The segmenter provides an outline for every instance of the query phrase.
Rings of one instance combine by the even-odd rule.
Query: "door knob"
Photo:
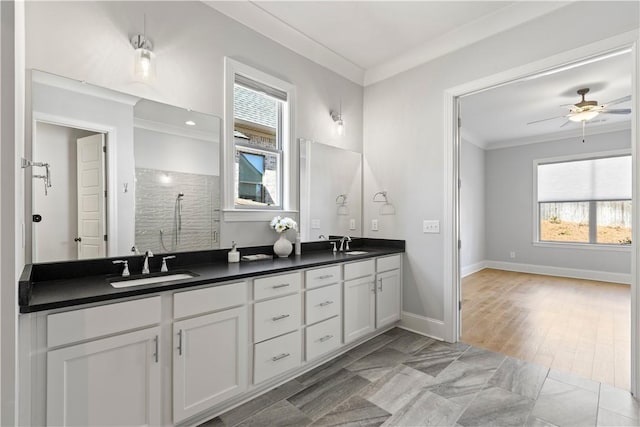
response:
[[[81,237],[78,237],[74,238],[74,241],[77,242],[81,242],[82,240],[82,238]]]

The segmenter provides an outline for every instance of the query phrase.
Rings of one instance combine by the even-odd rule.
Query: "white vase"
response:
[[[280,234],[279,239],[275,242],[273,246],[274,254],[280,257],[288,257],[291,253],[293,248],[291,242],[283,235],[285,234]]]

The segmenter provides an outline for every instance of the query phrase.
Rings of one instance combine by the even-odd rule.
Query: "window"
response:
[[[631,156],[626,154],[605,156],[585,159],[553,162],[540,162],[536,163],[537,181],[537,200],[539,224],[538,231],[538,240],[542,242],[562,242],[619,245],[631,245],[631,213],[632,165]]]

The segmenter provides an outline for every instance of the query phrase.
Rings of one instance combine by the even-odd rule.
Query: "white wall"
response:
[[[586,154],[631,148],[631,130],[602,134],[590,135],[587,127],[586,143],[582,143],[579,137],[521,146],[486,151],[486,201],[487,261],[510,262],[555,267],[609,272],[627,274],[631,274],[631,250],[624,251],[608,249],[576,249],[541,247],[532,245],[535,223],[533,186],[534,172],[533,160],[580,154]],[[517,252],[515,260],[508,257],[511,251]]]
[[[362,88],[355,84],[241,25],[200,2],[191,1],[169,2],[160,1],[142,2],[27,2],[27,68],[39,69],[167,103],[223,117],[223,58],[228,56],[293,83],[296,87],[296,137],[304,137],[355,151],[362,152]],[[144,13],[147,21],[147,34],[153,42],[157,60],[157,80],[149,85],[133,81],[133,51],[128,39],[136,32],[141,32]],[[241,246],[270,243],[277,237],[266,223],[229,222],[222,225],[222,247],[229,246],[233,239]],[[340,100],[347,125],[346,135],[342,138],[335,137],[329,111],[338,107]]]
[[[134,128],[134,147],[135,167],[205,175],[219,175],[219,143],[208,140],[196,139],[185,136],[181,136],[140,128]]]
[[[46,162],[51,165],[51,173],[52,187],[48,189],[48,195],[44,194],[44,184],[42,179],[33,179],[33,212],[42,215],[42,222],[33,224],[37,244],[34,253],[34,262],[64,261],[77,258],[77,244],[73,239],[78,235],[77,212],[77,139],[94,133],[92,132],[44,123],[36,123],[36,130],[37,140],[34,149],[34,161]],[[40,175],[44,174],[43,168],[35,168],[32,172]]]
[[[460,254],[461,259],[460,264],[463,276],[477,270],[485,259],[485,150],[463,139],[461,144],[460,161],[460,176],[462,183],[460,191],[460,231],[462,243]]]
[[[380,231],[365,233],[370,236],[405,239],[407,251],[405,259],[403,309],[417,316],[421,330],[444,337],[444,289],[454,284],[444,282],[444,249],[443,234],[422,234],[423,219],[443,219],[445,191],[444,184],[445,165],[444,128],[444,91],[453,87],[555,55],[562,52],[638,28],[639,6],[637,2],[575,2],[550,14],[437,59],[373,85],[366,87],[364,98],[364,178],[365,224],[377,216],[377,207],[369,201],[374,192],[386,189],[396,206],[396,216],[379,218]]]

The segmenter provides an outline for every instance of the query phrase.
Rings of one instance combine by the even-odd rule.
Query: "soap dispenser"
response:
[[[228,253],[228,263],[236,263],[240,261],[240,253],[236,248],[237,245],[235,241],[233,241],[231,250]]]

